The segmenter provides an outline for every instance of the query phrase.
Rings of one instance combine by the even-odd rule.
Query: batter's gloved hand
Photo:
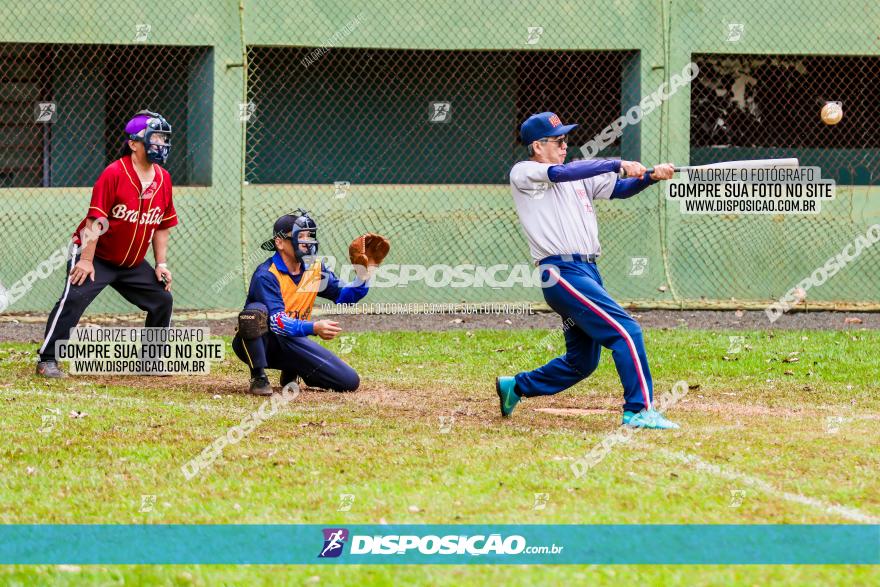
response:
[[[349,247],[349,254],[350,260],[359,278],[365,281],[372,275],[372,271],[384,260],[390,250],[390,241],[385,237],[381,235],[373,233],[367,233],[356,238],[352,241]]]

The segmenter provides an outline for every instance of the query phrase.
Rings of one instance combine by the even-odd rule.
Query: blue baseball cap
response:
[[[545,137],[560,136],[568,133],[577,127],[577,124],[567,125],[563,125],[559,117],[555,114],[551,112],[544,112],[532,115],[521,125],[520,132],[520,138],[525,145],[529,145],[535,141]]]

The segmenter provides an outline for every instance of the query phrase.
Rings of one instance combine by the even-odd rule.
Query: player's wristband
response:
[[[167,268],[167,263],[157,263],[157,267],[160,268]]]

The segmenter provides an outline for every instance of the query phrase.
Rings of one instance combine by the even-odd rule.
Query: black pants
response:
[[[65,277],[65,286],[61,297],[54,307],[48,318],[43,343],[39,351],[41,361],[55,360],[55,341],[60,340],[67,340],[70,330],[76,326],[87,307],[108,284],[128,301],[147,313],[145,327],[169,327],[171,322],[173,299],[171,293],[164,290],[164,284],[157,280],[153,267],[145,260],[135,267],[125,268],[111,264],[98,258],[94,258],[95,280],[87,279],[82,285],[72,285],[69,280],[69,273],[80,256],[76,255],[69,260]]]
[[[301,377],[308,386],[337,391],[356,391],[360,382],[357,372],[329,350],[307,337],[286,337],[278,336],[271,331],[256,339],[245,341],[238,334],[233,338],[232,347],[237,356],[251,368],[261,367],[283,370],[282,380],[291,380],[297,376]],[[264,304],[248,304],[248,308],[256,306],[266,312]]]

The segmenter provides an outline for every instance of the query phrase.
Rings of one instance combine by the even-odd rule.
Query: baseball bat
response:
[[[768,168],[791,168],[800,166],[797,158],[781,158],[779,159],[765,159],[730,161],[700,165],[675,166],[673,171],[678,172],[698,169],[719,168],[751,169]],[[653,166],[647,170],[646,174],[650,175],[654,170]]]

